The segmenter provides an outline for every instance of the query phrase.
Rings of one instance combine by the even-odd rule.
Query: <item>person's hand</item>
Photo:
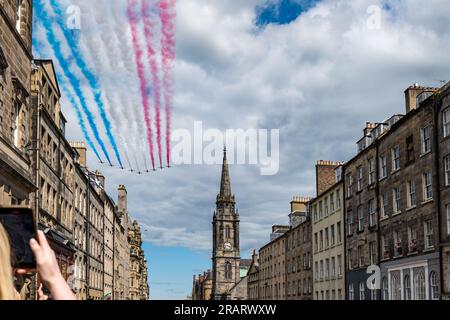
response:
[[[55,255],[48,242],[44,233],[40,229],[37,233],[37,239],[30,239],[30,246],[36,259],[36,263],[37,271],[42,281],[50,291],[53,299],[56,300],[74,300],[76,299],[73,293],[67,284],[60,271]]]
[[[47,300],[50,298],[46,295],[45,295],[42,289],[42,283],[41,283],[38,290],[38,300]]]
[[[30,239],[30,246],[35,256],[36,260],[37,273],[39,274],[40,278],[49,289],[53,284],[57,283],[61,280],[62,276],[60,272],[59,267],[55,255],[53,251],[50,247],[45,235],[40,229],[37,233],[37,239]]]

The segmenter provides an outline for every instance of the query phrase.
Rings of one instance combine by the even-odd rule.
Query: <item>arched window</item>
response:
[[[386,277],[382,279],[382,299],[385,300],[389,300],[389,291],[388,281]]]
[[[391,279],[391,300],[401,300],[401,292],[400,281],[397,275],[393,275]]]
[[[415,299],[418,300],[425,300],[426,298],[425,278],[424,272],[423,271],[419,271],[415,276],[414,283]]]
[[[411,279],[409,275],[408,274],[404,276],[404,300],[411,300]]]
[[[232,266],[230,262],[226,262],[224,267],[225,269],[225,279],[229,280],[232,279]]]
[[[438,277],[436,273],[437,272],[432,271],[430,274],[431,295],[431,299],[434,300],[439,300],[439,284]]]

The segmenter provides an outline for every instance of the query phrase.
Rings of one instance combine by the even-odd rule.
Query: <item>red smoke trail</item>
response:
[[[142,0],[141,5],[141,10],[143,14],[144,28],[144,32],[146,40],[147,48],[147,54],[149,59],[149,63],[152,77],[152,82],[154,102],[155,109],[157,145],[158,149],[159,161],[160,166],[162,169],[162,157],[161,134],[161,118],[160,111],[161,105],[160,98],[161,100],[160,86],[159,73],[159,69],[155,54],[155,51],[153,47],[153,40],[154,36],[153,31],[155,26],[150,14],[150,0]]]
[[[155,169],[155,164],[153,152],[153,136],[151,123],[150,108],[150,103],[149,98],[147,93],[148,87],[147,81],[145,77],[145,73],[144,66],[142,61],[142,57],[143,53],[139,43],[137,25],[138,20],[135,12],[134,8],[137,4],[137,0],[128,0],[128,4],[127,13],[131,29],[133,43],[136,61],[138,75],[140,82],[140,88],[142,100],[143,102],[144,116],[147,129],[147,137],[149,145],[150,152],[150,156],[152,164],[153,169]]]
[[[167,164],[170,167],[170,150],[171,114],[171,109],[173,90],[173,82],[171,72],[173,62],[175,58],[175,22],[176,13],[175,9],[176,5],[176,0],[160,0],[159,5],[159,13],[162,24],[162,36],[161,40],[162,52],[162,62],[163,78],[164,94],[166,118],[166,142]]]

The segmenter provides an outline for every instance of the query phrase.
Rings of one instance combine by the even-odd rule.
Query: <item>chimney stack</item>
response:
[[[125,215],[127,211],[127,191],[125,186],[123,185],[119,185],[118,192],[118,210],[119,212],[124,214]]]
[[[95,174],[100,183],[102,189],[103,188],[104,190],[105,184],[105,177],[101,172],[97,171],[96,170]]]
[[[325,191],[327,190],[336,183],[336,175],[335,170],[338,166],[342,165],[342,162],[332,161],[327,161],[319,160],[316,165],[316,188],[317,196],[321,195]]]
[[[252,261],[253,265],[259,266],[257,265],[259,265],[258,256],[256,249],[254,249],[253,252],[252,257]]]
[[[298,197],[299,196],[294,196],[292,201],[291,202],[291,213],[296,211],[305,212],[306,212],[306,208],[307,204],[311,199],[312,198],[302,196]]]
[[[371,132],[373,129],[377,127],[378,123],[366,122],[366,126],[363,131],[364,131],[364,136],[368,136]]]
[[[405,95],[406,113],[407,113],[419,107],[420,102],[424,101],[425,99],[438,91],[438,89],[436,88],[428,87],[424,87],[420,86],[417,82],[415,84],[409,87],[405,90]],[[422,95],[420,99],[419,101],[418,96]],[[421,94],[425,94],[425,96],[424,96]]]
[[[70,142],[70,145],[76,150],[79,155],[79,157],[78,162],[80,166],[85,167],[86,167],[87,163],[87,150],[86,146],[84,142]]]

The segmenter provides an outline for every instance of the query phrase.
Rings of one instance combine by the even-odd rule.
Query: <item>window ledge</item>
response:
[[[387,179],[387,176],[385,176],[380,178],[379,177],[379,182],[383,181],[383,180]]]
[[[406,209],[407,212],[413,210],[417,208],[417,206],[415,205],[407,208]]]
[[[384,216],[386,217],[381,217],[380,219],[380,223],[381,222],[385,221],[389,219],[389,216]]]
[[[422,202],[421,204],[424,205],[434,201],[434,200],[435,199],[432,198],[428,199]]]
[[[398,211],[398,212],[392,214],[392,218],[393,217],[400,215],[402,212],[403,211]]]
[[[427,253],[435,251],[435,247],[433,246],[434,247],[427,248],[422,251],[423,253]]]
[[[418,255],[418,251],[417,250],[413,252],[409,252],[408,251],[407,256],[411,256]]]
[[[396,169],[391,172],[391,175],[393,175],[397,173],[402,169],[400,168]]]
[[[425,153],[421,153],[419,157],[420,158],[424,157],[432,153],[432,150],[429,151]]]

